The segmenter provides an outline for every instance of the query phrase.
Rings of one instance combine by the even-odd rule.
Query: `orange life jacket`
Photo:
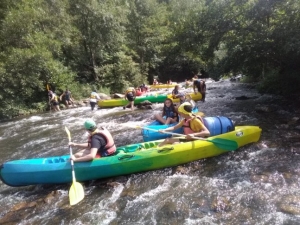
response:
[[[184,123],[182,127],[183,127],[184,133],[186,135],[195,133],[196,132],[192,130],[190,126],[190,122],[193,118],[194,120],[194,117],[189,119],[184,119]],[[196,116],[196,118],[198,118],[202,123],[203,124],[204,124],[203,120],[200,116]]]
[[[105,137],[107,143],[104,149],[98,149],[98,153],[100,151],[106,151],[107,153],[107,155],[109,155],[113,154],[116,150],[116,147],[113,138],[110,133],[106,128],[101,127],[101,131],[100,129],[97,129],[89,136],[88,141],[89,146],[90,146],[91,140],[93,135],[97,135],[97,134],[102,136]]]

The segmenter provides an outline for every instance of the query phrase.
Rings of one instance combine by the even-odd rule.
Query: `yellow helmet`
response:
[[[178,111],[179,112],[186,115],[190,115],[192,111],[192,106],[189,102],[185,102],[183,103],[179,106]]]

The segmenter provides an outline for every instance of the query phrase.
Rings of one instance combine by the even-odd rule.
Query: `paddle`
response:
[[[50,114],[51,112],[51,107],[52,109],[51,100],[49,94],[49,92],[50,88],[48,84],[46,86],[48,93],[48,102],[50,109]]]
[[[219,138],[208,139],[199,137],[194,137],[194,139],[199,140],[207,141],[212,143],[216,145],[217,147],[225,150],[232,151],[236,150],[238,147],[238,145],[236,141],[229,140],[225,139]],[[135,127],[151,131],[157,132],[161,132],[167,134],[171,134],[171,135],[184,137],[187,135],[175,133],[169,132],[153,129],[146,127],[141,127],[137,126]]]
[[[74,166],[74,163],[72,159],[70,158],[72,170],[72,180],[73,182],[69,190],[69,197],[70,205],[74,205],[83,200],[84,196],[84,191],[83,187],[80,183],[76,182]],[[71,136],[70,132],[66,126],[65,128],[66,132],[68,136],[69,142],[71,142]],[[72,149],[70,145],[69,147],[70,153],[70,157],[72,154]]]

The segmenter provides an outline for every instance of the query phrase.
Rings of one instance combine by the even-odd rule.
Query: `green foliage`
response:
[[[289,97],[292,96],[299,96],[299,89],[300,77],[298,72],[296,71],[291,71],[281,74],[277,71],[273,71],[268,74],[267,74],[265,79],[260,83],[259,88],[258,88],[261,93],[269,93],[281,95]]]
[[[87,97],[94,88],[103,93],[122,92],[129,86],[138,86],[142,83],[152,82],[153,76],[158,76],[164,82],[169,79],[180,81],[190,78],[202,68],[210,73],[210,77],[217,79],[222,76],[241,73],[246,75],[249,80],[262,80],[260,91],[285,95],[297,92],[299,84],[300,58],[300,13],[300,5],[298,0],[283,1],[279,0],[268,1],[262,0],[247,1],[243,0],[195,0],[191,1],[181,0],[164,1],[160,0],[127,1],[123,0],[62,0],[58,1],[48,0],[2,0],[0,4],[0,77],[0,118],[16,116],[20,113],[47,109],[47,97],[46,84],[50,84],[57,94],[61,94],[66,88],[70,89],[75,99]]]
[[[118,52],[113,58],[113,64],[107,64],[103,66],[98,69],[98,73],[105,75],[105,77],[103,77],[104,85],[111,87],[111,92],[116,92],[120,93],[121,92],[125,92],[125,89],[131,86],[137,87],[138,86],[145,81],[143,79],[139,71],[139,68],[137,63],[133,62],[132,58],[128,56],[121,52]]]

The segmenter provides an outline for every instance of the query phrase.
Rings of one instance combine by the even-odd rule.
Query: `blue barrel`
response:
[[[227,118],[229,117],[217,116],[219,117],[204,117],[203,120],[205,125],[208,129],[210,131],[210,135],[213,136],[229,132],[234,130],[235,128],[231,119]]]

